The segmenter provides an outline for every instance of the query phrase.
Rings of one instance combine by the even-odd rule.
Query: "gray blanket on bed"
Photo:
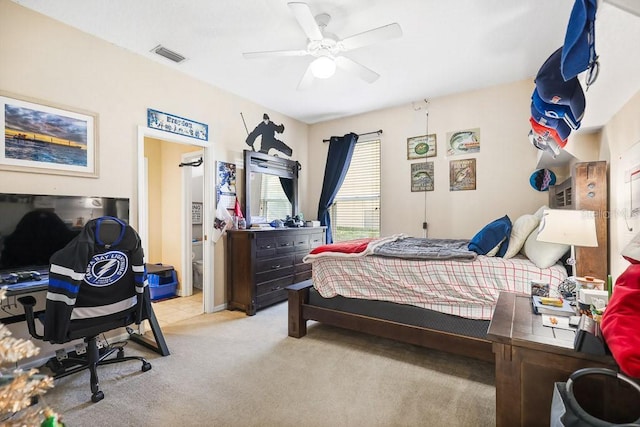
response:
[[[373,255],[411,259],[438,260],[449,260],[472,261],[478,257],[476,253],[468,250],[469,240],[449,239],[428,239],[422,238],[408,237],[394,241],[385,243],[373,249]]]

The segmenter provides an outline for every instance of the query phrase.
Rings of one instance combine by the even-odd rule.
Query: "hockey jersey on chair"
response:
[[[49,278],[44,325],[44,339],[53,343],[65,343],[82,335],[98,325],[114,323],[114,328],[133,323],[138,324],[149,316],[150,304],[143,250],[139,236],[133,228],[116,217],[102,217],[88,221],[80,234],[62,249],[54,253],[50,259]]]

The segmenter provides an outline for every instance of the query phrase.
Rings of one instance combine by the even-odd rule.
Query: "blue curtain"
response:
[[[327,226],[326,235],[326,239],[327,243],[333,243],[329,210],[346,176],[353,155],[354,149],[358,139],[358,135],[354,133],[350,133],[340,137],[331,137],[330,139],[322,190],[319,202],[317,219],[318,218],[322,226]]]
[[[281,177],[279,178],[281,186],[286,196],[290,203],[293,203],[293,180],[289,178],[285,178]]]

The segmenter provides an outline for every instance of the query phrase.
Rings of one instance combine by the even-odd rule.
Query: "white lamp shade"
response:
[[[318,56],[310,65],[311,71],[314,77],[324,79],[328,78],[334,75],[336,70],[336,66],[335,61],[331,58],[327,56]]]
[[[567,210],[549,209],[543,211],[543,216],[538,229],[537,241],[557,243],[581,247],[598,247],[595,217],[596,213],[594,211],[576,210]]]

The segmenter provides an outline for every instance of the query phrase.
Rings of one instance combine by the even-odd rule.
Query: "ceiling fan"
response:
[[[299,90],[309,87],[315,78],[329,78],[336,72],[336,67],[355,75],[368,83],[372,83],[379,78],[379,74],[359,63],[341,54],[342,53],[389,39],[399,37],[403,34],[400,25],[396,23],[389,24],[342,39],[324,30],[332,18],[327,14],[320,14],[314,17],[308,5],[303,2],[290,2],[288,5],[308,39],[307,49],[253,52],[244,53],[243,56],[248,59],[294,56],[311,56],[316,57],[309,65],[298,85]]]

